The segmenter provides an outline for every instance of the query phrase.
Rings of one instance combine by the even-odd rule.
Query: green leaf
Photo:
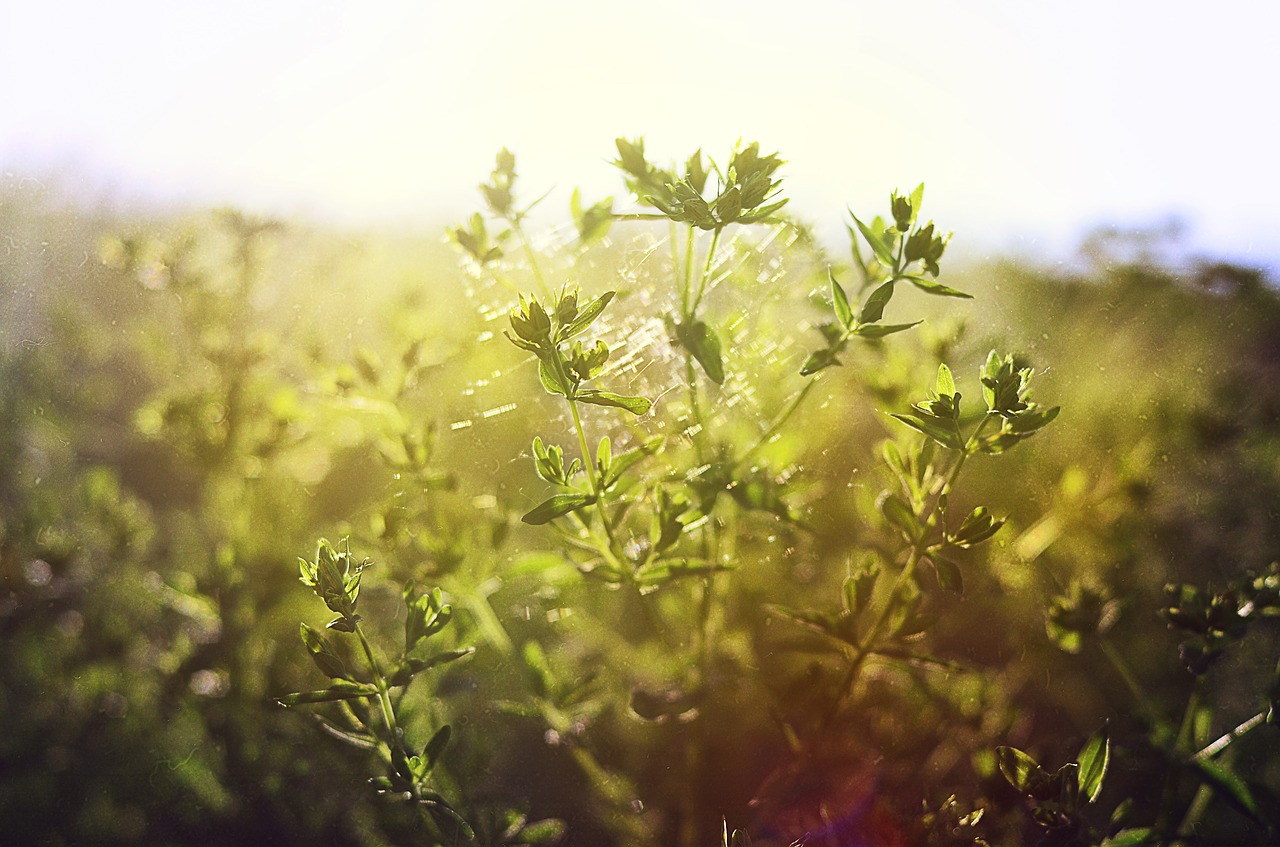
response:
[[[748,215],[741,215],[738,219],[738,223],[743,224],[751,224],[767,220],[789,202],[789,198],[785,198],[780,200],[759,208]]]
[[[1122,829],[1114,835],[1107,838],[1102,842],[1101,847],[1137,847],[1143,845],[1156,843],[1159,839],[1154,828],[1148,827]]]
[[[524,523],[532,525],[541,525],[585,506],[593,504],[596,500],[595,495],[579,493],[555,495],[541,503],[521,518]]]
[[[518,836],[520,843],[533,846],[557,842],[561,840],[566,830],[566,826],[563,821],[553,818],[549,818],[525,824],[521,829]]]
[[[910,329],[922,323],[922,320],[909,323],[892,325],[872,324],[865,324],[854,330],[853,334],[859,337],[869,339],[880,338]]]
[[[474,648],[468,647],[455,650],[447,651],[424,658],[412,658],[405,660],[392,676],[388,678],[387,683],[391,686],[405,686],[418,674],[437,666],[450,663],[470,655],[474,652]]]
[[[612,464],[612,446],[611,439],[606,435],[600,441],[597,448],[596,457],[597,468],[599,472],[599,478],[604,479],[608,474]]]
[[[681,558],[672,560],[662,560],[650,563],[638,569],[635,574],[636,582],[641,585],[659,585],[676,580],[696,576],[708,576],[714,573],[733,569],[728,565],[718,564],[702,559]]]
[[[765,605],[765,611],[801,626],[806,629],[821,635],[841,640],[831,615],[817,610],[796,610],[774,604]]]
[[[560,341],[566,340],[580,333],[590,326],[603,311],[615,296],[616,291],[606,291],[581,310],[573,321],[561,329],[558,335]]]
[[[346,680],[350,678],[350,674],[344,663],[321,633],[305,623],[301,623],[301,635],[304,643],[317,667],[330,678]]]
[[[1037,431],[1052,422],[1058,416],[1061,407],[1056,406],[1046,409],[1031,409],[1017,414],[1011,418],[1007,419],[1006,427],[1007,431],[1021,435],[1029,434]]]
[[[448,743],[451,736],[451,727],[446,724],[436,731],[424,747],[421,758],[425,760],[426,766],[419,777],[425,776],[435,765]]]
[[[1242,778],[1226,767],[1211,759],[1192,759],[1192,764],[1197,768],[1215,793],[1229,804],[1265,826],[1270,825],[1262,815],[1248,785]]]
[[[676,330],[677,339],[685,349],[691,353],[709,378],[718,385],[723,384],[725,376],[723,366],[720,341],[714,331],[703,321],[695,320],[677,325]]]
[[[934,554],[929,556],[929,560],[933,563],[939,586],[946,591],[958,594],[963,594],[963,579],[960,569],[955,563]]]
[[[434,821],[446,834],[448,838],[448,843],[456,843],[458,834],[466,841],[472,841],[475,837],[474,831],[470,824],[439,795],[431,792],[425,795],[418,801]],[[456,829],[456,835],[451,829]]]
[[[954,533],[948,532],[947,539],[948,544],[963,548],[968,548],[978,544],[992,537],[1004,524],[1003,520],[996,521],[985,506],[978,506],[965,519],[959,528]]]
[[[326,689],[306,692],[293,693],[277,699],[277,703],[286,707],[290,707],[301,704],[347,700],[375,696],[379,693],[377,687],[371,684],[367,684],[348,682],[338,682]]]
[[[922,527],[913,510],[899,497],[891,493],[886,492],[880,499],[879,507],[881,512],[890,523],[902,531],[907,540],[912,541],[919,537]]]
[[[362,620],[361,616],[357,615],[353,617],[349,617],[345,615],[338,615],[340,616],[330,621],[326,626],[327,628],[342,632],[351,633],[355,632],[355,625]]]
[[[1017,748],[1002,746],[997,748],[997,758],[1000,770],[1010,784],[1017,790],[1025,794],[1030,794],[1032,790],[1045,782],[1049,777],[1042,767],[1031,757]]]
[[[1105,775],[1109,764],[1110,744],[1107,727],[1105,726],[1086,741],[1077,758],[1079,765],[1078,777],[1080,794],[1086,798],[1090,803],[1095,802],[1101,791]]]
[[[931,295],[953,297],[967,299],[973,299],[973,295],[958,290],[921,276],[915,275],[903,275],[902,278],[911,282],[914,286]]]
[[[843,326],[849,327],[853,320],[853,313],[846,293],[829,269],[828,274],[830,283],[833,306],[836,317]]]
[[[322,715],[312,712],[311,718],[315,720],[322,730],[331,736],[347,744],[361,749],[372,750],[377,748],[378,742],[373,735],[366,732],[353,731],[340,726]]]
[[[936,391],[939,396],[954,396],[956,392],[956,387],[952,373],[945,363],[940,363],[936,383]]]
[[[549,366],[545,358],[539,357],[539,377],[544,388],[550,395],[568,397],[571,389],[564,384],[553,368]]]
[[[890,645],[879,647],[870,651],[871,654],[897,660],[910,665],[932,668],[955,672],[965,670],[964,666],[958,663],[922,653],[912,651]]]
[[[876,257],[886,268],[895,268],[895,263],[891,250],[891,246],[885,243],[882,238],[850,211],[851,216],[864,238],[868,243]]]
[[[925,188],[925,184],[921,183],[913,191],[910,197],[912,208],[917,215],[921,207]]]
[[[540,643],[532,640],[525,643],[522,654],[525,664],[533,673],[534,683],[539,694],[544,697],[552,695],[559,688],[554,672]]]
[[[613,198],[609,197],[588,208],[583,208],[580,190],[575,188],[571,196],[570,203],[571,214],[577,226],[580,243],[586,245],[602,239],[608,232],[614,220],[612,210]]]
[[[843,586],[844,602],[845,608],[855,615],[861,614],[870,603],[880,572],[879,564],[873,554],[869,554],[862,564],[845,579]]]
[[[637,415],[642,415],[648,412],[652,406],[651,402],[645,398],[621,395],[610,392],[588,389],[577,392],[576,399],[582,402],[599,406],[620,408]]]
[[[864,304],[859,315],[859,323],[875,323],[881,320],[885,308],[893,296],[895,281],[889,280],[875,289]]]
[[[508,330],[503,330],[503,334],[512,344],[525,350],[539,355],[543,352],[542,348],[535,343],[524,340],[514,335]]]
[[[800,370],[800,375],[809,376],[830,366],[842,364],[832,348],[823,348],[810,355]]]
[[[645,441],[638,447],[615,456],[612,461],[609,472],[603,481],[603,485],[606,489],[615,485],[629,469],[645,458],[655,454],[661,449],[664,442],[662,436],[656,436]]]
[[[412,651],[421,640],[433,636],[446,626],[452,618],[453,608],[444,602],[443,593],[438,587],[415,597],[415,584],[411,581],[405,585],[402,593],[406,608],[405,631],[405,652]]]
[[[950,422],[950,426],[944,425],[936,419],[928,419],[917,416],[910,416],[894,413],[892,417],[927,436],[943,446],[951,449],[962,450],[964,445],[955,427],[954,421]]]

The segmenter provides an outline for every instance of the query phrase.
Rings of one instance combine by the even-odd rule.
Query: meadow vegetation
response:
[[[640,139],[617,140],[617,197],[549,196],[519,181],[515,155],[501,150],[468,218],[439,235],[340,234],[225,212],[149,219],[63,208],[14,181],[0,199],[0,584],[0,815],[7,843],[641,845],[1096,845],[1273,843],[1280,818],[1280,699],[1276,619],[1280,614],[1280,295],[1258,271],[1208,260],[1167,267],[1100,236],[1069,271],[1000,260],[952,268],[946,248],[964,221],[931,222],[923,186],[847,216],[848,241],[834,250],[788,213],[783,160],[752,145],[655,163]],[[567,206],[562,224],[545,224],[551,204]]]

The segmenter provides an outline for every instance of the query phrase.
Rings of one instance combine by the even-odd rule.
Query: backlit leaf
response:
[[[888,268],[893,268],[895,264],[890,245],[886,243],[884,239],[850,212],[852,218],[866,241],[879,261]]]
[[[628,396],[621,395],[610,392],[588,389],[577,392],[576,399],[585,403],[600,406],[620,408],[637,415],[642,415],[648,412],[653,405],[650,401],[642,397]]]
[[[532,525],[541,525],[583,507],[594,503],[596,498],[592,495],[579,493],[553,495],[520,518],[524,523]]]
[[[1095,802],[1100,793],[1109,763],[1110,751],[1110,742],[1106,726],[1093,735],[1086,741],[1077,758],[1080,767],[1078,776],[1080,793],[1090,802]]]
[[[847,327],[852,323],[853,313],[847,295],[830,270],[828,270],[833,306],[837,318],[841,324]]]
[[[689,351],[700,365],[707,376],[718,385],[723,383],[725,377],[720,342],[716,334],[705,322],[696,320],[678,325],[676,329],[677,339],[685,349]]]

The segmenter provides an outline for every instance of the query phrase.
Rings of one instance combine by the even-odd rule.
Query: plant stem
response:
[[[1202,782],[1198,788],[1187,810],[1174,835],[1174,842],[1180,842],[1190,840],[1194,834],[1193,830],[1199,822],[1212,801],[1214,794],[1212,787],[1207,783]]]
[[[536,255],[528,238],[517,218],[511,220],[512,229],[519,238],[523,249],[541,293],[547,299],[551,299],[552,295],[543,275]]]
[[[595,497],[595,503],[608,543],[609,550],[621,555],[621,549],[618,544],[606,507],[600,482],[597,478],[597,470],[588,445],[578,408],[578,404],[576,400],[569,398],[569,404],[575,429],[583,459],[584,467],[590,482],[592,492]]]
[[[1214,757],[1225,749],[1238,738],[1248,733],[1257,727],[1264,724],[1268,713],[1264,710],[1251,717],[1192,756],[1192,761],[1202,761]]]
[[[713,233],[712,240],[708,250],[705,264],[699,282],[697,293],[691,306],[685,316],[686,320],[691,319],[696,312],[705,293],[711,274],[715,254],[721,234],[723,228],[716,228]]]
[[[821,370],[811,378],[801,390],[794,395],[782,412],[778,414],[756,441],[741,457],[738,461],[738,466],[748,463],[751,458],[768,444],[803,403],[822,374]]]
[[[739,464],[744,464],[770,441],[803,403],[812,389],[817,380],[821,378],[823,374],[820,370],[809,381],[802,390],[795,395],[788,404],[747,452],[739,459]],[[846,328],[837,344],[842,345],[854,336],[851,328]],[[890,280],[896,282],[901,278],[895,273]],[[857,327],[856,321],[852,327]],[[863,270],[865,275],[865,266]]]
[[[378,695],[384,718],[391,737],[391,743],[401,746],[402,742],[393,706],[390,699],[389,690],[386,679],[367,639],[360,625],[355,623],[355,632],[359,640],[374,676],[374,682],[378,689]]]
[[[1150,699],[1123,657],[1110,643],[1102,639],[1098,639],[1099,648],[1120,677],[1128,689],[1136,705],[1153,730],[1168,731],[1168,722],[1150,706]]]
[[[1172,752],[1176,760],[1170,762],[1162,793],[1159,811],[1154,828],[1163,841],[1167,840],[1165,836],[1172,832],[1182,773],[1182,756],[1192,745],[1195,720],[1201,702],[1202,677],[1197,676],[1185,707]]]
[[[667,215],[660,213],[614,213],[612,218],[616,221],[654,221],[671,220]]]
[[[569,406],[582,458],[584,471],[587,475],[595,502],[607,540],[607,552],[611,563],[623,570],[620,558],[622,553],[614,534],[613,528],[608,516],[600,480],[597,479],[597,469],[588,444],[573,389],[577,384],[569,378],[559,346],[557,344],[552,357],[557,379],[567,392],[565,397]]]
[[[865,636],[861,638],[837,691],[837,695],[823,720],[816,738],[821,738],[831,726],[850,691],[860,669],[876,646],[876,640],[895,608],[905,586],[914,573],[927,548],[927,532],[923,532],[911,547],[908,557],[893,586],[888,599]],[[948,494],[954,485],[967,458],[973,452],[982,431],[992,416],[988,415],[983,417],[968,439],[933,500],[916,515],[923,528],[931,524],[942,497]]]
[[[687,317],[689,313],[690,290],[692,281],[692,260],[696,243],[694,230],[692,226],[687,226],[683,276],[680,281],[681,305],[681,311],[682,317]],[[673,271],[679,268],[677,242],[677,228],[674,220],[671,225],[671,240],[673,252]]]
[[[694,367],[694,360],[692,354],[685,349],[684,359],[686,379],[689,395],[691,424],[687,430],[695,452],[696,464],[700,467],[705,464],[705,457],[702,445],[703,418],[697,392],[697,373]]]

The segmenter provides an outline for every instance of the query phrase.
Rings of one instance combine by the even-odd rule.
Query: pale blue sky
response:
[[[0,169],[21,176],[71,169],[70,188],[95,196],[222,203],[363,225],[390,221],[432,225],[468,212],[500,146],[516,151],[526,192],[556,188],[550,203],[565,204],[574,184],[593,198],[619,186],[608,163],[616,135],[645,134],[652,150],[674,158],[700,146],[714,155],[741,137],[782,152],[794,211],[836,233],[846,203],[876,213],[889,189],[927,182],[926,213],[978,249],[1063,252],[1093,223],[1146,224],[1181,216],[1195,245],[1261,263],[1280,257],[1280,121],[1275,104],[1280,76],[1280,3],[1264,2],[844,2],[590,2],[586,0],[343,3],[331,2],[74,2],[8,3],[0,22]]]

